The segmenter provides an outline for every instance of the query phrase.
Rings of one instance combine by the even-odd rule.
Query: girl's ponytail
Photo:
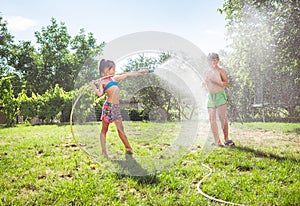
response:
[[[99,62],[99,68],[98,66],[99,70],[99,73],[100,77],[103,77],[103,72],[106,65],[106,61],[107,60],[103,59]]]

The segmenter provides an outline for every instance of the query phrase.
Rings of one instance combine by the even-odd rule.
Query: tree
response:
[[[4,114],[7,120],[7,126],[12,126],[15,122],[19,103],[15,97],[12,82],[16,82],[19,77],[14,68],[9,65],[9,58],[12,54],[11,50],[13,45],[13,36],[8,32],[7,23],[8,22],[4,21],[2,16],[0,16],[0,89],[0,113]]]
[[[56,86],[52,89],[47,90],[44,94],[40,96],[39,101],[40,99],[40,104],[38,114],[39,118],[48,122],[53,122],[54,119],[57,119],[58,116],[61,111],[63,110],[64,106],[64,92],[62,88],[61,89],[58,85],[54,85]]]
[[[191,119],[193,116],[193,111],[195,107],[188,96],[188,95],[185,96],[174,88],[171,84],[175,82],[168,82],[162,79],[156,75],[149,75],[145,76],[141,76],[137,77],[133,80],[130,78],[123,80],[121,86],[120,84],[122,99],[121,97],[121,102],[123,101],[136,102],[141,103],[144,111],[144,116],[147,116],[151,110],[152,118],[159,120],[172,120]],[[129,59],[128,62],[122,69],[125,72],[139,71],[142,67],[147,68],[155,68],[166,61],[171,57],[171,53],[162,53],[156,57],[148,56],[144,54],[138,56],[138,57]]]
[[[35,117],[37,117],[39,108],[37,96],[33,92],[30,96],[32,97],[28,97],[26,93],[27,93],[26,90],[23,90],[22,93],[19,94],[18,99],[20,103],[20,115],[23,116],[25,122],[32,120]]]
[[[12,102],[13,109],[14,101],[18,97],[21,102],[21,112],[26,119],[31,119],[33,115],[37,115],[46,120],[60,116],[61,121],[68,121],[72,105],[72,90],[74,89],[76,80],[82,67],[89,67],[94,77],[98,61],[93,58],[96,54],[101,53],[104,43],[98,44],[92,33],[85,34],[84,29],[81,29],[79,34],[73,38],[67,33],[67,28],[63,22],[59,23],[52,17],[51,24],[45,27],[40,31],[35,32],[35,36],[37,40],[37,47],[35,47],[28,41],[21,41],[15,45],[13,41],[13,36],[8,33],[7,24],[0,16],[0,69],[1,79],[8,76],[11,88],[9,86],[5,95],[2,90],[2,97],[1,102],[6,104],[9,98]],[[9,96],[12,91],[13,98]],[[32,115],[28,114],[32,111]]]
[[[234,0],[226,0],[219,11],[226,14],[227,26],[227,36],[231,43],[230,46],[231,50],[229,57],[226,61],[226,67],[231,69],[230,73],[233,84],[237,87],[230,87],[230,93],[235,96],[235,101],[233,104],[237,105],[244,117],[252,117],[253,104],[261,105],[263,109],[258,111],[264,111],[264,107],[269,107],[278,108],[278,112],[283,109],[287,110],[290,116],[297,117],[297,108],[300,104],[299,93],[300,86],[299,82],[300,72],[299,58],[300,50],[300,30],[299,26],[300,22],[300,0],[294,0],[279,1],[273,0],[244,0],[240,1]],[[286,95],[288,90],[289,95]]]
[[[52,17],[50,26],[42,27],[42,32],[35,32],[35,37],[37,38],[37,42],[40,46],[38,50],[39,50],[39,61],[41,61],[40,67],[41,73],[43,77],[43,83],[40,87],[39,93],[43,94],[47,89],[52,88],[57,84],[61,86],[65,89],[70,82],[68,78],[71,70],[71,57],[69,49],[69,46],[71,38],[67,31],[67,28],[64,23],[58,24],[56,20]]]
[[[14,96],[12,86],[10,79],[12,77],[2,77],[0,80],[0,89],[1,87],[0,94],[0,112],[4,114],[7,120],[7,126],[11,126],[15,124],[16,120],[16,115],[18,114],[19,108],[19,102]]]
[[[12,44],[13,44],[13,39],[14,37],[8,32],[7,23],[8,22],[4,21],[2,16],[0,16],[0,76],[7,75],[8,72],[9,74],[8,59],[6,59],[10,56],[11,52],[10,52]]]
[[[13,85],[18,88],[15,89],[15,93],[18,94],[22,92],[22,87],[26,87],[26,93],[27,95],[31,95],[33,91],[33,93],[39,93],[39,88],[42,84],[43,86],[44,79],[41,73],[38,59],[39,58],[37,53],[35,49],[31,44],[31,42],[27,41],[20,41],[18,45],[13,45],[11,51],[11,53],[14,55],[10,55],[8,61],[9,63],[16,71],[19,74],[20,78],[19,80],[14,82]]]
[[[78,35],[73,38],[67,33],[67,28],[62,21],[59,25],[53,17],[51,20],[51,25],[42,28],[42,32],[35,32],[35,37],[37,38],[37,42],[40,46],[39,51],[39,58],[41,70],[41,73],[44,79],[43,89],[41,87],[41,93],[43,93],[49,88],[53,88],[57,84],[66,91],[70,91],[74,89],[75,81],[82,67],[84,67],[86,62],[98,53],[100,53],[104,43],[97,45],[96,39],[94,38],[92,33],[85,34],[84,29],[81,29]]]
[[[105,44],[103,41],[99,46],[96,42],[96,40],[91,32],[86,35],[84,29],[81,29],[78,35],[75,36],[71,41],[71,47],[73,55],[72,59],[74,60],[74,64],[72,68],[72,84],[70,85],[72,89],[77,88],[77,89],[84,85],[88,80],[97,79],[99,75],[97,67],[98,67],[98,63],[99,59],[94,58],[100,55]]]

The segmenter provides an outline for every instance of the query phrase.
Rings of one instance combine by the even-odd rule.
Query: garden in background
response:
[[[15,42],[13,35],[9,33],[7,23],[0,14],[0,179],[0,205],[189,205],[208,205],[216,203],[198,193],[197,183],[210,172],[202,163],[212,168],[213,172],[200,186],[204,192],[219,199],[246,205],[300,205],[300,199],[300,163],[300,62],[300,34],[299,21],[300,1],[289,1],[247,0],[237,1],[225,0],[219,12],[226,15],[227,26],[228,50],[219,51],[221,66],[225,68],[229,78],[228,99],[228,118],[230,122],[230,138],[236,142],[236,147],[212,148],[206,151],[203,145],[193,145],[188,153],[181,157],[166,170],[153,174],[136,177],[108,171],[80,149],[72,136],[69,123],[73,102],[83,89],[76,87],[75,83],[81,69],[91,57],[100,54],[105,47],[105,42],[98,43],[92,33],[86,33],[83,28],[73,38],[69,33],[66,25],[52,17],[50,24],[35,32],[36,44],[28,41]],[[155,122],[157,131],[180,122],[192,120],[195,114],[193,104],[183,98],[178,102],[173,94],[155,87],[161,81],[154,77],[150,86],[139,92],[128,102],[122,102],[125,129],[132,127],[146,128],[151,121]],[[136,71],[139,65],[152,68],[163,63],[173,55],[169,51],[165,51],[155,57],[140,54],[131,59],[120,69],[124,72]],[[163,138],[172,136],[172,128],[152,144],[135,141],[137,133],[127,133],[138,153],[143,153],[143,148],[154,151],[162,149]],[[149,112],[153,107],[165,114],[163,122],[149,119]],[[97,115],[106,97],[97,98],[91,92],[88,97],[94,99],[93,107]],[[133,87],[129,81],[124,81],[120,87],[122,97],[126,96],[126,91]],[[108,138],[117,139],[116,129],[112,124]],[[81,115],[87,123],[90,117],[83,110]],[[97,65],[96,60],[87,63],[90,67]],[[134,161],[135,155],[127,157],[127,161]],[[98,70],[96,66],[91,75]],[[98,124],[102,125],[97,116]]]

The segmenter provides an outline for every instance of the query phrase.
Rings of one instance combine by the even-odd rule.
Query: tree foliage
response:
[[[14,37],[8,32],[7,23],[8,22],[4,21],[2,16],[0,16],[0,74],[1,76],[5,75],[9,72],[8,61],[8,57],[11,56],[11,48],[13,44],[13,39]]]
[[[86,34],[82,28],[77,36],[71,37],[68,33],[67,27],[63,22],[59,23],[53,18],[48,26],[42,27],[41,31],[35,31],[36,45],[33,46],[32,42],[26,41],[20,41],[15,45],[13,37],[8,31],[6,23],[0,15],[0,70],[2,85],[6,85],[7,89],[1,88],[1,100],[2,112],[6,115],[8,119],[13,118],[17,114],[12,109],[15,101],[20,104],[21,113],[27,120],[37,116],[44,121],[49,121],[59,117],[63,121],[69,121],[69,117],[72,105],[72,97],[71,92],[74,88],[75,81],[79,72],[88,60],[90,56],[94,56],[96,53],[100,53],[104,43],[98,44],[92,33]],[[10,107],[7,103],[7,100],[12,101]],[[6,78],[9,77],[9,84]]]
[[[1,87],[0,94],[0,113],[4,114],[7,120],[7,126],[11,126],[15,124],[16,122],[16,118],[15,118],[19,111],[19,101],[14,97],[12,85],[10,79],[10,77],[5,77],[0,79],[0,89]]]
[[[13,45],[10,51],[14,55],[9,55],[8,64],[12,67],[22,75],[27,91],[28,96],[33,92],[37,94],[44,94],[49,89],[54,88],[56,83],[66,91],[70,91],[74,89],[75,80],[81,68],[83,67],[86,60],[97,52],[101,52],[101,48],[105,45],[103,43],[98,45],[92,33],[86,34],[85,33],[84,29],[81,29],[79,34],[72,38],[68,33],[66,25],[62,22],[59,24],[53,17],[51,20],[51,24],[45,27],[42,27],[41,31],[36,31],[35,35],[37,43],[35,48],[31,42],[24,41],[20,41],[18,45]]]
[[[226,15],[227,25],[227,37],[230,43],[228,52],[221,53],[221,61],[228,70],[231,86],[228,91],[230,102],[230,109],[232,120],[260,118],[265,116],[272,120],[276,117],[300,117],[300,70],[299,66],[300,54],[300,0],[225,0],[223,6],[218,10]],[[9,120],[8,124],[12,125],[15,117],[19,110],[26,120],[38,116],[45,121],[50,121],[57,117],[63,121],[68,121],[72,105],[72,94],[80,91],[80,89],[88,80],[97,78],[97,72],[96,68],[98,60],[94,58],[97,54],[101,53],[105,43],[98,44],[92,33],[86,34],[83,28],[74,38],[69,34],[67,27],[63,22],[57,22],[54,18],[50,19],[50,24],[35,32],[36,44],[28,41],[20,41],[14,44],[14,37],[8,32],[7,24],[0,15],[0,69],[1,81],[0,101],[1,111]],[[153,75],[146,79],[138,77],[135,81],[126,80],[122,81],[121,90],[121,98],[129,101],[142,103],[144,109],[142,113],[133,111],[132,114],[146,116],[152,111],[156,110],[167,115],[167,120],[178,119],[190,119],[193,114],[193,103],[174,91],[166,89],[163,81]],[[170,57],[169,53],[164,53],[156,58],[142,55],[134,59],[130,59],[123,69],[124,72],[136,71],[142,67],[155,67]],[[88,94],[89,101],[94,94]],[[134,88],[143,88],[134,92]],[[252,106],[261,105],[258,109]],[[99,101],[93,102],[99,106]],[[83,114],[87,113],[83,107]],[[134,96],[127,95],[134,93]]]
[[[72,96],[73,92],[66,92],[60,87],[57,85],[52,89],[48,89],[45,93],[41,95],[32,93],[29,98],[24,90],[19,96],[18,99],[20,106],[20,115],[23,116],[25,121],[29,121],[36,117],[40,118],[44,122],[52,122],[60,120],[62,122],[70,121],[69,120],[72,102]]]
[[[284,110],[288,111],[288,116],[293,117],[299,116],[299,111],[300,100],[299,96],[300,86],[300,37],[300,0],[288,0],[284,1],[274,0],[226,0],[219,11],[226,14],[227,26],[227,38],[231,43],[229,46],[230,52],[224,62],[227,68],[230,68],[229,74],[233,85],[229,91],[233,101],[231,105],[239,113],[246,118],[254,118],[256,112],[260,116],[266,107],[274,109],[279,113]],[[252,107],[260,105],[262,109],[257,110]],[[270,117],[274,118],[274,113]]]
[[[181,95],[171,87],[170,83],[162,79],[158,76],[156,76],[154,71],[154,75],[140,76],[136,78],[132,79],[126,79],[121,82],[120,87],[123,91],[121,94],[121,102],[124,101],[137,102],[142,105],[143,111],[134,111],[130,110],[130,114],[134,116],[138,114],[146,119],[149,119],[157,121],[176,120],[188,119],[192,118],[191,110],[192,111],[194,106],[191,106],[190,102],[183,101],[185,97]],[[144,54],[138,56],[138,57],[129,59],[127,64],[123,67],[123,71],[128,72],[137,71],[143,68],[156,68],[167,60],[173,55],[167,52],[163,52],[157,56],[148,56]]]
[[[28,97],[25,90],[23,90],[20,94],[18,98],[18,99],[20,103],[20,115],[23,116],[25,122],[32,120],[33,118],[38,116],[39,107],[38,100],[38,95],[37,97],[34,93],[30,95],[32,96],[30,97]]]

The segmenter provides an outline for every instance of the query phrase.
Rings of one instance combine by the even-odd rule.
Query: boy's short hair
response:
[[[219,60],[219,55],[216,53],[209,53],[207,58],[209,61],[214,60]]]

